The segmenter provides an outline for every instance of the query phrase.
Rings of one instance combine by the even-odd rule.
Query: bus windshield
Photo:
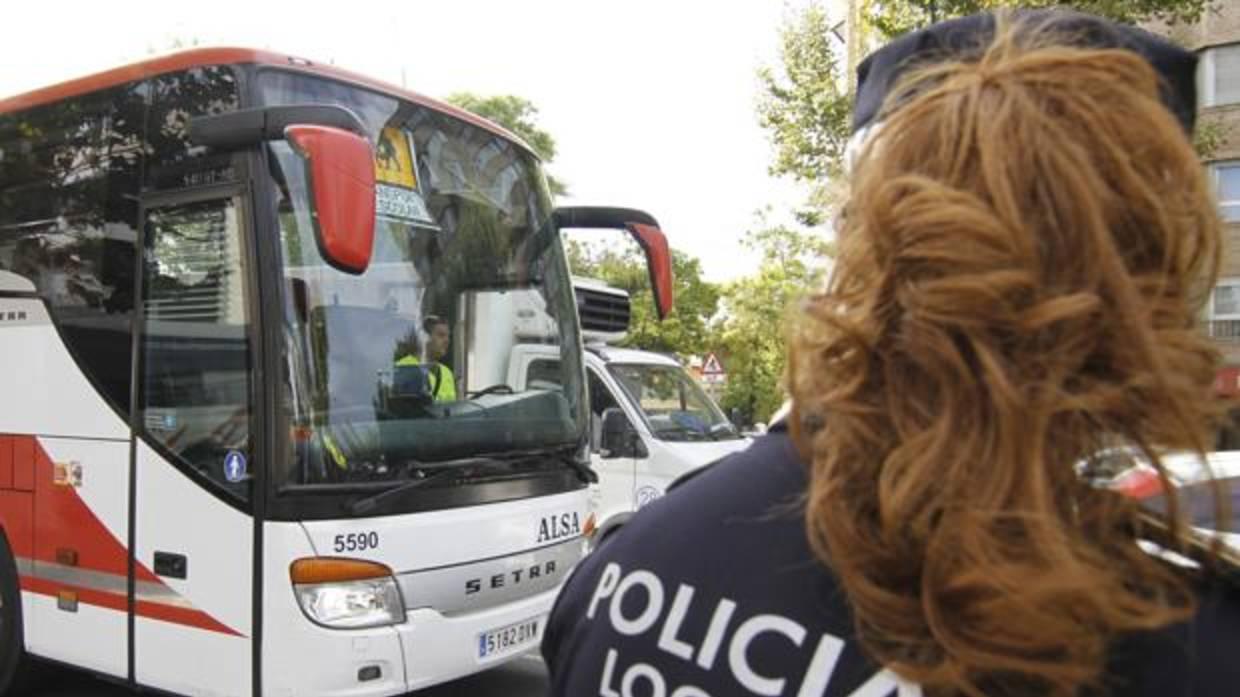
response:
[[[699,386],[679,366],[641,363],[619,364],[611,363],[608,368],[643,415],[655,437],[669,441],[731,440],[741,438],[740,434]]]
[[[581,456],[585,428],[580,342],[570,280],[544,176],[536,157],[506,138],[433,109],[322,78],[278,71],[260,72],[259,92],[266,105],[338,104],[361,116],[376,151],[377,220],[372,262],[360,276],[337,271],[324,260],[316,244],[310,187],[301,158],[286,141],[267,144],[268,164],[275,185],[283,263],[283,417],[287,419],[288,447],[282,474],[277,466],[274,483],[286,492],[327,485],[394,486],[424,479],[429,490],[472,483],[561,473]],[[513,346],[531,341],[560,347],[560,376],[554,388],[514,392],[508,374]]]

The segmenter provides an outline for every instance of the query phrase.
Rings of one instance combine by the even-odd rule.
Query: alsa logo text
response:
[[[580,519],[576,512],[561,514],[557,516],[545,516],[540,521],[537,536],[537,543],[551,542],[581,534]]]

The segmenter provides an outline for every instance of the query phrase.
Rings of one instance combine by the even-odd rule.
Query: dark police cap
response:
[[[1133,51],[1146,59],[1163,79],[1163,102],[1176,116],[1186,131],[1191,132],[1195,123],[1197,55],[1146,31],[1093,16],[1065,10],[1023,10],[1010,14],[1019,27],[1046,28],[1065,43],[1086,48],[1120,48]],[[996,22],[994,14],[986,13],[944,21],[902,36],[869,55],[857,68],[857,87],[852,126],[854,132],[865,127],[878,116],[888,92],[898,85],[900,76],[907,68],[947,57],[957,59],[979,54],[992,39]]]

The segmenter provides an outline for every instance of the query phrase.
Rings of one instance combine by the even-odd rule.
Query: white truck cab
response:
[[[624,291],[578,277],[573,281],[587,345],[584,362],[590,402],[591,436],[591,464],[600,477],[593,487],[591,505],[599,525],[595,541],[624,524],[638,509],[662,495],[675,478],[749,446],[751,441],[739,432],[678,361],[662,354],[607,345],[623,338],[628,325],[628,295]],[[559,374],[559,347],[527,342],[512,349],[508,383],[518,391],[536,389],[541,381],[550,384]]]

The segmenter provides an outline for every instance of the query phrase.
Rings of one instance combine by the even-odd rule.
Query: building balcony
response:
[[[1236,343],[1240,343],[1240,319],[1223,319],[1221,320],[1207,320],[1203,323],[1205,330],[1209,336],[1219,342]]]

